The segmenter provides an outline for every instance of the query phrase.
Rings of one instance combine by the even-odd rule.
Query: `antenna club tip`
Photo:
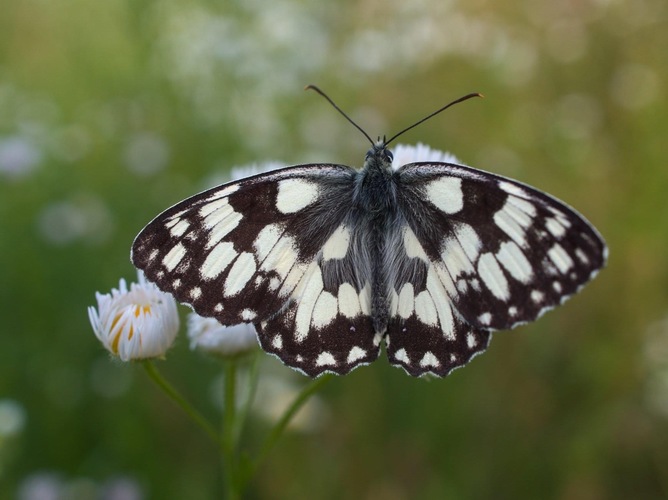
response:
[[[307,84],[304,88],[305,91],[310,90],[318,90],[318,87],[312,84]]]

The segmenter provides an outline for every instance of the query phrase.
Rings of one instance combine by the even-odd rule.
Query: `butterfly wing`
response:
[[[214,317],[225,326],[250,321],[256,324],[259,341],[265,350],[275,354],[287,364],[314,376],[326,371],[345,373],[359,364],[368,363],[377,357],[379,340],[375,340],[372,325],[368,316],[369,290],[363,279],[364,259],[359,257],[347,221],[351,215],[352,196],[355,171],[345,166],[324,164],[292,167],[230,183],[199,194],[176,205],[158,216],[142,230],[133,243],[131,260],[149,279],[203,316]]]
[[[404,166],[396,172],[401,229],[397,233],[398,241],[390,247],[407,258],[391,277],[393,299],[392,316],[388,330],[388,355],[392,363],[401,365],[413,376],[428,372],[443,376],[487,347],[491,330],[506,329],[534,320],[544,312],[558,305],[580,289],[605,264],[607,249],[599,234],[583,217],[558,200],[521,183],[467,167],[443,163],[417,163]]]

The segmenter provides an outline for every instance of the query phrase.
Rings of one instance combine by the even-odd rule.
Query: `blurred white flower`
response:
[[[107,240],[113,232],[114,222],[111,212],[105,203],[100,199],[87,193],[77,193],[69,199],[51,203],[43,208],[36,221],[39,233],[47,242],[59,246],[81,242],[93,244],[98,244]]]
[[[288,166],[287,164],[276,161],[266,161],[264,162],[241,166],[236,166],[231,169],[230,176],[232,180],[239,180],[254,175],[267,172]]]
[[[124,151],[125,163],[133,173],[143,176],[149,176],[158,173],[166,167],[170,159],[170,150],[168,142],[159,134],[152,132],[143,132],[134,134],[129,140]]]
[[[58,500],[63,498],[64,488],[64,482],[57,473],[44,471],[31,474],[22,479],[18,486],[16,496],[17,500]]]
[[[16,401],[9,399],[0,399],[0,451],[2,448],[2,444],[6,439],[6,438],[20,433],[24,429],[26,417],[24,408]]]
[[[0,138],[0,172],[8,177],[15,178],[24,177],[32,172],[42,160],[42,153],[31,138],[17,135]]]
[[[262,383],[258,386],[252,409],[257,416],[271,422],[277,422],[303,389],[302,382],[296,382],[290,371],[280,370],[268,376],[263,376]],[[304,433],[314,432],[326,425],[329,413],[326,403],[317,395],[313,395],[294,416],[287,428],[292,431]]]
[[[109,351],[124,361],[159,357],[163,356],[172,344],[179,329],[179,319],[175,301],[172,295],[160,291],[157,286],[146,281],[143,274],[139,273],[139,283],[132,283],[129,290],[124,279],[120,280],[119,290],[113,288],[110,294],[96,293],[98,308],[89,307],[88,311],[91,324],[97,337]]]
[[[197,349],[212,354],[225,357],[236,356],[250,351],[258,347],[256,331],[252,324],[241,324],[230,326],[223,326],[216,319],[203,317],[195,313],[190,313],[188,317],[187,334],[190,341],[190,349]]]
[[[392,164],[392,168],[396,170],[406,164],[416,162],[426,162],[430,161],[437,162],[444,162],[462,164],[453,154],[433,149],[426,145],[419,143],[415,146],[398,144],[391,149],[394,157]]]

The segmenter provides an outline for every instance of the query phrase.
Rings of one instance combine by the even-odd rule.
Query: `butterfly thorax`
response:
[[[392,165],[392,154],[386,147],[384,141],[379,141],[367,152],[363,169],[357,174],[355,196],[356,204],[368,215],[382,218],[393,212],[396,205],[396,188],[393,178]]]
[[[359,218],[356,226],[360,236],[366,243],[368,261],[360,267],[369,266],[371,282],[371,317],[375,332],[382,334],[386,331],[389,318],[389,303],[388,270],[385,266],[388,236],[394,228],[397,215],[397,187],[392,168],[392,154],[386,147],[384,141],[378,141],[367,153],[363,169],[357,173],[355,183],[354,204],[358,210]]]

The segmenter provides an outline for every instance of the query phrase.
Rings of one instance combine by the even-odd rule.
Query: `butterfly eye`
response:
[[[394,157],[393,156],[392,152],[390,150],[386,150],[385,153],[386,157],[389,162],[392,162]]]

